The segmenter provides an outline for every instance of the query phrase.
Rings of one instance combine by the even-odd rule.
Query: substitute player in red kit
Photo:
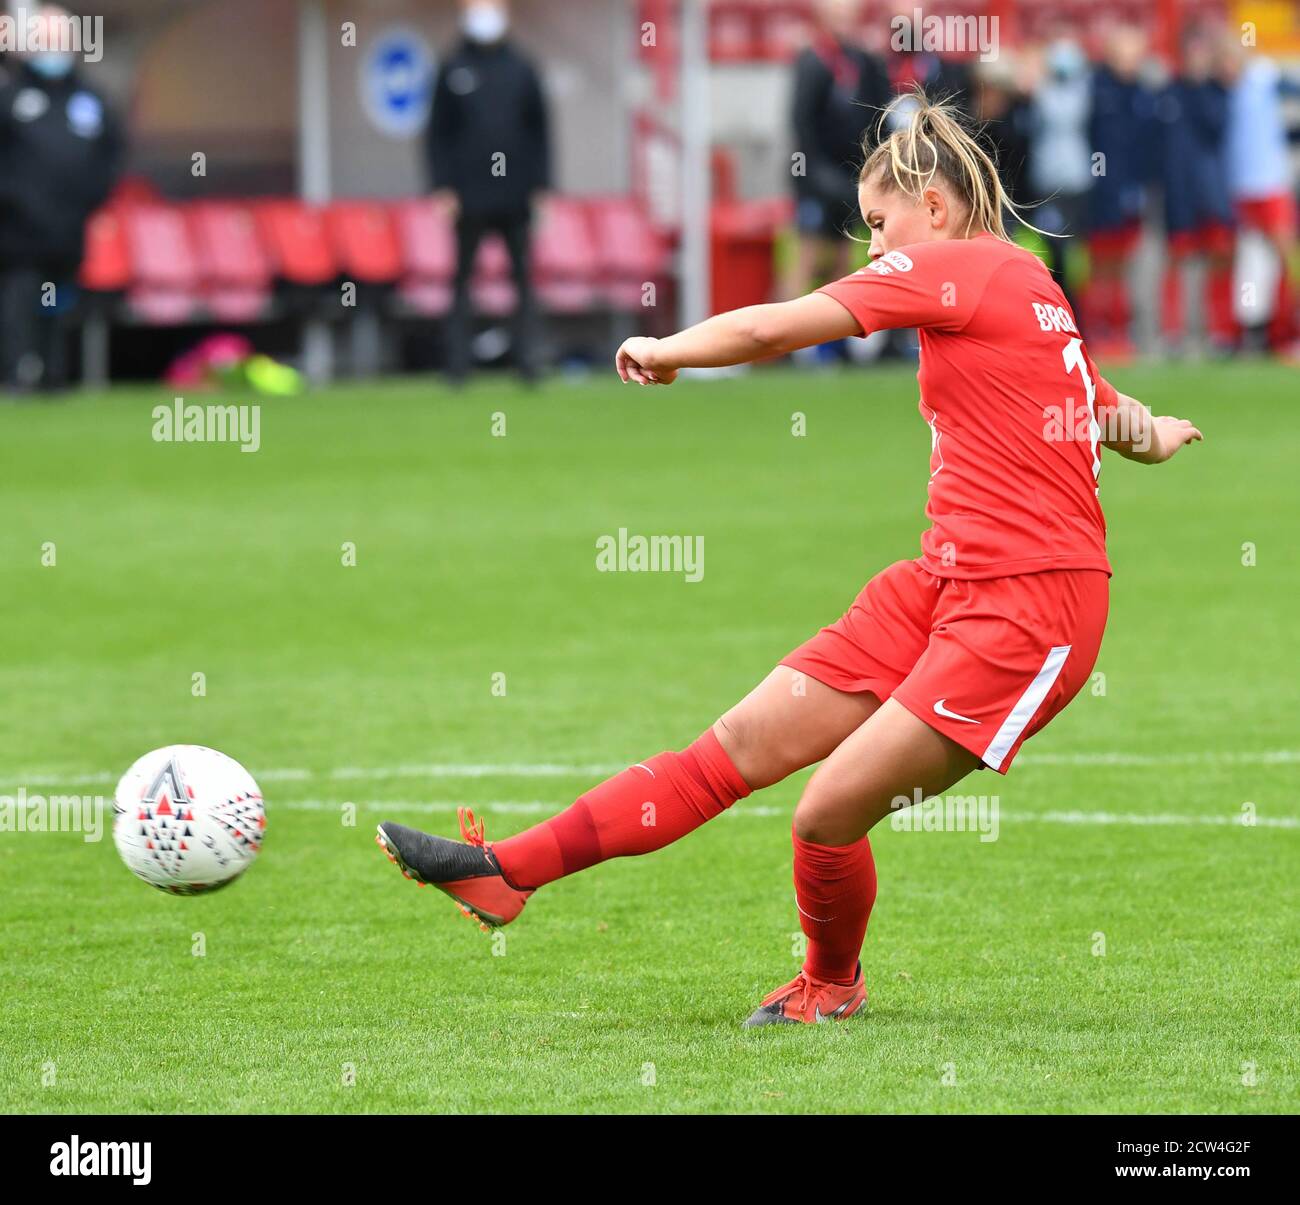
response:
[[[894,326],[920,328],[920,411],[932,432],[928,517],[920,558],[888,566],[871,579],[843,616],[788,655],[757,687],[684,750],[651,756],[584,794],[569,809],[517,835],[488,845],[469,812],[462,810],[462,843],[384,822],[379,843],[408,876],[443,889],[484,926],[512,921],[536,889],[609,858],[646,853],[675,841],[755,791],[819,761],[794,813],[793,834],[796,901],[808,955],[798,975],[762,1000],[746,1025],[844,1019],[863,1009],[867,994],[859,958],[877,888],[868,831],[900,800],[940,794],[980,766],[1006,773],[1022,744],[1072,700],[1094,666],[1107,615],[1109,567],[1097,483],[1103,445],[1144,464],[1164,461],[1201,433],[1187,421],[1152,414],[1099,377],[1065,299],[1040,259],[1010,243],[1001,217],[1009,207],[993,163],[951,110],[917,96],[910,121],[871,153],[860,176],[860,207],[872,237],[869,267],[800,299],[725,313],[666,339],[632,338],[619,349],[616,366],[624,382],[670,385],[681,368],[736,365]]]

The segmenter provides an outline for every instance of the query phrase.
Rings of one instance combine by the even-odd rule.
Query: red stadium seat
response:
[[[183,212],[176,205],[148,203],[127,205],[122,210],[131,265],[131,282],[128,294],[129,305],[144,321],[158,325],[169,325],[185,321],[196,309],[200,294],[200,275]]]
[[[591,309],[597,299],[596,252],[588,209],[583,202],[574,198],[560,197],[547,202],[537,230],[533,254],[533,268],[538,295],[544,308],[555,313],[580,313]]]
[[[429,317],[439,317],[447,312],[451,305],[456,256],[454,229],[449,218],[426,198],[414,198],[397,202],[392,210],[402,256],[402,278],[398,292],[406,305],[416,313]]]
[[[85,237],[85,252],[79,276],[80,284],[91,292],[114,293],[126,290],[131,280],[131,260],[125,225],[120,209],[109,206],[98,210],[88,222]]]
[[[436,317],[445,314],[451,306],[456,265],[456,241],[453,223],[425,198],[413,198],[396,203],[393,208],[393,223],[401,253],[402,267],[399,295],[410,308],[425,316]],[[509,257],[501,237],[494,233],[484,237],[479,246],[472,286],[473,304],[477,312],[498,317],[514,312],[516,293],[511,277]]]
[[[426,198],[410,198],[394,204],[394,215],[401,247],[405,274],[414,278],[450,281],[454,275],[456,254],[453,224],[446,214]]]
[[[253,321],[263,315],[271,298],[272,267],[259,236],[250,207],[236,202],[220,201],[200,201],[188,207],[187,216],[198,268],[207,306],[218,320],[236,323]]]
[[[596,247],[586,203],[572,198],[558,198],[549,202],[535,233],[533,248],[533,270],[539,297],[544,308],[556,313],[575,313],[589,310],[598,299]],[[454,224],[424,197],[396,201],[391,211],[401,257],[399,294],[408,308],[428,317],[439,317],[450,309],[456,263]],[[475,311],[498,318],[513,312],[517,302],[508,253],[503,239],[495,232],[482,239],[477,256],[472,290]]]
[[[715,0],[708,10],[709,26],[709,54],[713,62],[744,62],[752,60],[760,55],[761,37],[758,31],[763,13],[747,0]]]
[[[276,198],[254,202],[253,211],[263,245],[267,252],[274,275],[290,284],[311,288],[320,287],[331,283],[340,275],[323,210],[292,198]]]
[[[165,204],[165,199],[154,183],[145,176],[127,174],[122,177],[113,189],[107,204],[115,207],[131,205],[156,204]]]
[[[615,308],[625,310],[639,309],[644,303],[644,285],[661,281],[667,266],[667,248],[638,203],[630,197],[592,198],[588,203],[603,294],[606,301]]]
[[[326,226],[342,275],[349,280],[370,285],[391,285],[398,281],[402,273],[402,254],[392,215],[383,203],[372,201],[341,201],[329,205],[325,212]]]
[[[503,238],[494,232],[485,236],[480,243],[476,259],[472,291],[474,307],[477,312],[494,317],[502,317],[514,312],[517,302],[516,290],[511,277],[510,259]]]

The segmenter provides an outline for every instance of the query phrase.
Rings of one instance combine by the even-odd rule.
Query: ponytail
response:
[[[956,192],[968,209],[965,237],[969,237],[972,229],[988,231],[1003,241],[1011,242],[1004,225],[1004,213],[1009,212],[1027,228],[1037,230],[1021,216],[1020,207],[1007,195],[993,160],[950,102],[929,100],[918,86],[912,93],[901,95],[883,111],[875,133],[880,142],[867,154],[859,182],[873,179],[918,200],[938,177]],[[904,126],[885,137],[885,128],[904,106],[914,106]]]

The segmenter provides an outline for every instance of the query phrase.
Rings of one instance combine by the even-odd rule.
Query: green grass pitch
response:
[[[426,381],[342,387],[261,406],[261,449],[153,442],[151,408],[171,399],[159,389],[124,390],[67,404],[2,405],[0,791],[102,793],[139,753],[173,741],[212,744],[244,762],[263,785],[270,817],[264,854],[236,886],[208,897],[176,899],[151,890],[123,869],[109,837],[0,832],[0,1111],[1294,1111],[1300,1106],[1297,971],[1300,961],[1299,441],[1295,371],[1259,365],[1134,367],[1111,375],[1157,410],[1198,419],[1208,439],[1159,469],[1105,457],[1102,490],[1116,575],[1099,692],[1085,691],[1003,779],[983,773],[961,790],[999,795],[1002,826],[993,843],[966,833],[874,832],[881,887],[864,957],[872,1003],[860,1020],[793,1031],[741,1031],[757,998],[796,970],[788,820],[805,775],[757,795],[666,852],[607,864],[544,890],[496,941],[469,925],[441,895],[404,882],[371,842],[384,816],[453,835],[457,801],[486,815],[489,839],[535,823],[616,767],[689,741],[796,644],[842,611],[872,571],[918,552],[929,445],[910,370],[800,376],[780,369],[656,390],[559,379],[533,394],[487,379],[456,395]],[[704,536],[704,578],[595,571],[596,539],[619,531]]]

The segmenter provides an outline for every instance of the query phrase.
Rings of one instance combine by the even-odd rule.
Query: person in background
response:
[[[863,159],[865,136],[873,135],[879,114],[890,98],[889,83],[883,62],[856,41],[857,4],[852,0],[821,0],[817,8],[817,35],[795,60],[791,116],[795,153],[802,156],[793,177],[796,205],[796,247],[784,283],[785,294],[793,298],[814,288],[822,261],[830,260],[830,276],[835,279],[848,273],[854,246],[847,232],[858,223],[856,178]]]
[[[1089,191],[1093,184],[1089,139],[1091,92],[1090,69],[1084,52],[1075,39],[1064,36],[1054,39],[1044,51],[1032,94],[1028,177],[1033,197],[1041,203],[1034,213],[1034,224],[1053,237],[1046,239],[1047,262],[1073,309],[1078,307],[1066,279],[1066,260],[1072,240],[1084,231]]]
[[[991,150],[1006,193],[1014,203],[1023,204],[1029,195],[1028,176],[1029,137],[1031,113],[1022,85],[1023,62],[1004,51],[997,59],[976,65],[972,74],[973,91],[972,115],[982,130],[983,139]]]
[[[905,128],[916,106],[911,94],[917,89],[930,101],[941,101],[952,104],[961,115],[971,115],[973,73],[969,62],[958,58],[945,58],[933,51],[915,50],[895,53],[887,62],[892,98],[902,98],[889,114],[889,131]]]
[[[81,79],[70,50],[40,49],[13,56],[8,77],[0,86],[0,381],[10,394],[56,391],[67,384],[64,323],[75,297],[77,275],[83,256],[85,227],[92,213],[106,200],[118,176],[123,146],[120,130],[102,95]],[[49,47],[68,44],[57,33],[69,14],[57,6],[45,6],[36,15],[32,45]]]
[[[462,40],[445,58],[436,83],[427,137],[427,156],[435,203],[456,222],[457,258],[453,305],[447,324],[447,373],[454,383],[463,383],[471,370],[471,282],[479,244],[490,231],[500,232],[509,254],[517,300],[513,326],[513,349],[516,368],[527,381],[535,380],[539,369],[536,354],[535,309],[530,266],[530,233],[535,210],[551,187],[551,157],[548,107],[536,68],[508,38],[509,12],[505,0],[461,0]]]
[[[1269,348],[1293,357],[1296,353],[1295,292],[1292,263],[1297,237],[1297,210],[1282,105],[1283,94],[1300,94],[1300,87],[1281,73],[1275,62],[1264,56],[1249,54],[1238,36],[1229,34],[1223,44],[1220,70],[1228,92],[1226,154],[1229,185],[1241,227],[1262,234],[1279,260],[1278,285],[1268,332]]]
[[[1153,155],[1154,97],[1139,77],[1148,47],[1145,33],[1136,26],[1114,26],[1106,40],[1105,59],[1093,73],[1089,130],[1093,184],[1089,194],[1089,246],[1091,274],[1084,298],[1084,323],[1099,356],[1121,357],[1133,354],[1130,328],[1132,309],[1127,277],[1129,261],[1141,237],[1141,219]]]
[[[1180,70],[1158,97],[1156,112],[1161,138],[1161,168],[1168,253],[1162,289],[1162,310],[1165,338],[1173,351],[1182,345],[1185,325],[1182,277],[1189,260],[1200,255],[1205,260],[1206,278],[1205,311],[1210,341],[1217,350],[1229,351],[1235,339],[1232,293],[1232,277],[1235,236],[1224,154],[1229,98],[1221,82],[1213,77],[1217,43],[1208,28],[1193,26],[1183,32]]]
[[[883,139],[908,128],[914,116],[925,103],[941,103],[949,106],[962,117],[972,115],[973,95],[973,72],[968,61],[952,57],[946,58],[931,49],[895,50],[885,58],[889,98],[882,127],[871,132]],[[864,342],[869,347],[888,346],[904,358],[915,359],[919,356],[919,337],[914,329],[900,328],[892,330],[872,332]],[[849,340],[851,353],[856,341]],[[987,147],[987,137],[980,140]]]

